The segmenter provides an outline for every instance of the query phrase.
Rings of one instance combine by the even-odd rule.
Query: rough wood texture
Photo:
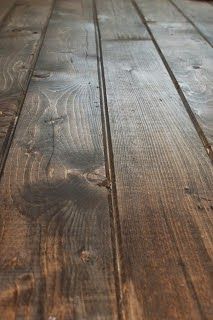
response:
[[[108,200],[108,186],[105,174],[97,68],[97,62],[94,27],[91,15],[91,1],[63,0],[57,2],[36,67],[28,91],[14,138],[8,157],[1,183],[1,197],[3,201],[3,208],[1,217],[0,296],[0,319],[58,319],[68,320],[73,319],[117,319],[115,286]]]
[[[38,54],[42,39],[51,11],[53,0],[49,0],[45,1],[41,0],[25,0],[21,1],[16,1],[15,5],[7,18],[4,22],[0,31],[0,99],[0,172],[2,167],[14,130],[19,112],[25,96],[25,92]]]
[[[123,303],[126,319],[163,319],[197,319],[211,319],[212,315],[211,303],[212,293],[211,279],[212,235],[212,201],[213,179],[211,162],[207,155],[181,100],[152,42],[148,41],[102,41],[103,63],[105,74],[107,100],[112,142],[112,147],[117,190],[117,204],[120,221],[121,238],[120,243],[123,287],[122,288],[124,299]],[[97,16],[102,15],[100,5]]]
[[[195,26],[200,32],[207,41],[213,46],[213,10],[212,3],[205,1],[182,0],[181,0],[170,0]]]
[[[0,27],[1,25],[2,24],[4,20],[10,12],[11,8],[12,9],[15,2],[15,0],[0,0]]]
[[[213,141],[213,107],[213,63],[213,50],[197,31],[191,24],[183,20],[184,18],[172,4],[168,1],[163,0],[163,10],[159,9],[162,0],[151,1],[149,0],[137,0],[136,2],[148,25],[171,71],[183,93],[186,99],[186,108],[191,109],[195,116],[195,125],[199,131],[202,130],[201,135],[205,146],[212,159],[213,153],[212,147]]]
[[[97,8],[100,12],[101,9],[101,14],[99,14],[99,22],[102,27],[102,39],[107,40],[120,40],[124,39],[127,40],[131,40],[150,39],[149,35],[146,28],[141,25],[140,19],[135,13],[130,1],[128,0],[111,0],[107,1],[97,0],[96,2]],[[128,11],[128,15],[126,14]]]

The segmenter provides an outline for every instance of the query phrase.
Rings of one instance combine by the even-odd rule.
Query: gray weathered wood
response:
[[[123,306],[126,318],[131,320],[172,319],[211,319],[211,302],[212,292],[210,271],[212,252],[212,200],[213,180],[211,163],[180,98],[156,49],[151,41],[102,41],[103,67],[106,84],[107,104],[112,143],[111,158],[113,153],[114,165],[110,168],[115,170],[115,179],[117,191],[117,205],[114,210],[114,214],[119,213],[118,234],[121,230],[120,249],[121,276],[123,281],[122,292],[124,297]],[[98,16],[102,16],[101,5],[98,8]],[[100,23],[100,31],[106,33]]]
[[[207,140],[203,143],[212,158],[213,130],[213,85],[213,66],[212,62],[213,58],[213,50],[192,25],[188,22],[184,21],[177,9],[167,0],[158,0],[154,1],[146,0],[137,0],[136,2],[145,18],[150,29],[169,67],[177,81],[187,101],[187,103],[196,117],[197,125],[202,131]],[[163,2],[163,10],[158,9]],[[172,10],[173,13],[172,18],[168,19]]]
[[[2,167],[14,129],[23,100],[25,96],[25,92],[31,75],[33,67],[36,61],[39,50],[52,8],[53,0],[49,0],[45,1],[41,0],[25,0],[21,1],[17,1],[10,14],[5,21],[0,32],[0,172]]]
[[[150,39],[149,35],[145,27],[146,26],[142,27],[139,17],[135,13],[130,1],[128,0],[112,0],[106,1],[96,0],[97,9],[102,12],[99,15],[99,22],[102,27],[102,39],[107,40],[131,40]],[[126,14],[128,11],[128,15]]]
[[[207,41],[213,46],[213,8],[211,4],[207,1],[203,1],[181,0],[171,0],[172,3],[176,5],[179,10],[196,26]]]
[[[91,1],[59,0],[56,4],[26,97],[6,164],[0,187],[3,206],[1,217],[0,295],[1,299],[0,312],[0,319],[96,319],[117,319],[115,286],[108,200],[108,192],[104,161],[97,67],[95,37],[92,13]]]

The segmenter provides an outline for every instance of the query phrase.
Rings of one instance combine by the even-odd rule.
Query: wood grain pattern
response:
[[[5,21],[0,32],[0,118],[0,171],[1,171],[10,142],[23,101],[25,96],[25,92],[28,85],[37,56],[43,39],[43,35],[52,9],[53,0],[42,1],[42,0],[25,0],[21,1],[17,1],[10,14]]]
[[[170,0],[195,26],[196,26],[206,40],[213,46],[213,8],[211,3],[207,1],[202,1],[182,0]]]
[[[162,0],[151,1],[147,0],[137,0],[136,2],[142,13],[166,61],[171,72],[176,80],[177,84],[181,89],[186,99],[187,103],[186,107],[191,109],[195,116],[195,126],[202,130],[201,137],[204,136],[204,144],[208,153],[212,158],[213,130],[213,89],[212,85],[213,79],[213,50],[192,25],[186,21],[182,21],[180,14],[172,4],[168,1],[163,1],[164,5],[164,10],[158,10]],[[170,15],[172,9],[174,21],[166,18]],[[154,12],[154,17],[151,17],[155,22],[153,24],[150,18],[150,12]]]
[[[26,97],[0,185],[3,204],[1,219],[1,231],[0,286],[1,292],[0,319],[58,319],[64,320],[77,319],[117,319],[115,286],[108,200],[109,192],[106,179],[104,161],[97,67],[97,62],[94,27],[92,19],[91,1],[59,0],[56,4]]]
[[[135,13],[130,1],[128,0],[112,0],[108,1],[96,0],[97,9],[101,12],[99,15],[99,22],[102,27],[102,39],[107,40],[131,40],[150,39],[149,35],[145,27],[141,25],[140,19]],[[128,15],[126,14],[128,11]]]
[[[6,0],[0,0],[0,27],[1,25],[2,24],[4,20],[7,16],[15,3],[15,0],[10,0],[4,1]]]
[[[180,319],[212,319],[212,284],[211,280],[212,236],[212,201],[213,179],[211,162],[207,155],[179,96],[152,42],[148,41],[102,41],[102,47],[105,76],[107,103],[111,134],[117,194],[117,204],[120,218],[121,236],[121,257],[124,300],[123,304],[126,319]],[[97,16],[102,15],[100,5]]]

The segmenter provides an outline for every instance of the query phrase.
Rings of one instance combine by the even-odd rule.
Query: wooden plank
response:
[[[52,10],[53,0],[42,1],[42,0],[25,0],[21,1],[17,1],[11,13],[5,21],[0,32],[0,40],[1,44],[0,53],[0,171],[1,171],[10,143],[11,138],[13,134],[17,119],[25,96],[25,92],[28,85],[37,56],[40,48],[51,11]]]
[[[213,53],[212,48],[208,44],[191,24],[185,21],[181,21],[180,13],[172,5],[168,0],[163,0],[164,6],[163,10],[158,10],[162,0],[151,1],[147,0],[136,0],[142,14],[142,19],[145,19],[163,56],[174,79],[177,87],[179,87],[181,92],[185,98],[185,104],[190,113],[192,109],[192,119],[211,158],[213,159],[213,128],[212,124],[213,120],[213,112],[212,108],[213,102],[213,90],[212,86],[213,78],[213,67],[212,63],[213,57]],[[172,9],[174,21],[166,18],[170,15]],[[154,12],[154,17],[152,17],[150,22],[150,12]]]
[[[203,36],[209,43],[212,47],[213,45],[213,8],[211,4],[207,1],[202,1],[180,0],[170,0],[189,20],[189,21],[193,23],[195,27],[197,27],[200,32]]]
[[[97,3],[97,7],[100,12],[101,9],[101,14],[99,14],[99,22],[102,27],[102,38],[105,40],[131,40],[150,39],[149,35],[146,28],[141,26],[140,18],[134,13],[134,9],[132,6],[130,1],[122,0],[117,1],[117,0],[104,1],[98,0]],[[128,16],[125,12],[129,12]],[[125,23],[123,20],[125,16]]]
[[[10,0],[4,1],[6,0],[0,0],[0,25],[2,24],[4,20],[7,16],[12,8],[13,8],[15,1],[16,0]]]
[[[94,26],[92,16],[91,1],[65,0],[58,0],[55,7],[27,94],[7,160],[0,187],[3,204],[1,219],[1,229],[0,288],[1,294],[0,319],[117,319],[113,261],[108,200],[108,191],[106,180],[103,149],[101,117],[97,69],[97,61]]]
[[[110,170],[114,170],[115,177],[113,198],[117,197],[114,208],[114,216],[118,218],[117,229],[120,246],[120,257],[121,269],[124,318],[134,320],[145,319],[212,319],[211,303],[212,293],[211,281],[212,233],[212,201],[213,179],[211,162],[205,151],[181,100],[152,41],[102,41],[103,65],[101,69],[106,89],[105,107],[106,111],[107,134],[111,134],[112,150],[108,144],[110,158],[113,152],[114,166],[112,162]],[[102,15],[100,5],[97,16]]]

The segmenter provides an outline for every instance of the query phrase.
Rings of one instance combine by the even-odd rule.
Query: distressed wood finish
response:
[[[99,16],[99,22],[102,27],[102,39],[107,40],[133,40],[150,39],[149,35],[145,26],[141,25],[140,19],[135,13],[130,1],[128,0],[111,0],[107,1],[97,0],[96,3],[97,8],[100,13]],[[128,11],[128,15],[126,14]]]
[[[0,0],[0,27],[1,25],[2,24],[4,20],[10,12],[10,11],[13,7],[14,3],[15,5],[15,0]]]
[[[97,67],[97,62],[94,27],[92,19],[91,1],[63,0],[57,2],[47,32],[46,37],[33,74],[11,148],[7,160],[1,183],[1,197],[3,201],[3,209],[1,217],[1,227],[0,288],[1,294],[0,319],[80,319],[117,319],[115,286],[108,200],[108,190],[105,173]]]
[[[209,43],[212,47],[213,45],[213,11],[212,2],[206,1],[202,1],[182,0],[169,0],[191,21],[203,36]]]
[[[108,113],[110,126],[117,192],[117,205],[114,211],[118,211],[120,222],[116,231],[121,230],[120,248],[122,287],[124,313],[127,320],[176,319],[211,319],[212,314],[211,305],[212,292],[211,281],[212,233],[212,194],[213,180],[211,163],[180,98],[152,42],[148,41],[102,41],[103,59],[102,75],[105,70],[105,77]],[[103,16],[99,5],[98,16]],[[106,33],[100,25],[101,32]]]
[[[25,95],[28,84],[40,47],[53,4],[53,0],[49,0],[45,1],[41,0],[25,0],[21,1],[16,1],[15,5],[4,23],[0,32],[0,171],[1,171],[8,148]]]
[[[207,151],[213,160],[213,151],[212,147],[213,141],[213,89],[212,82],[213,84],[213,50],[192,25],[184,20],[184,19],[174,6],[167,0],[163,1],[164,5],[163,10],[159,10],[159,7],[162,2],[161,0],[152,1],[148,0],[137,0],[136,2],[148,25],[158,45],[173,76],[177,81],[176,85],[180,87],[186,99],[185,102],[186,108],[192,111],[195,117],[195,125],[199,131],[202,129],[201,136]],[[171,15],[171,10],[173,14]]]

